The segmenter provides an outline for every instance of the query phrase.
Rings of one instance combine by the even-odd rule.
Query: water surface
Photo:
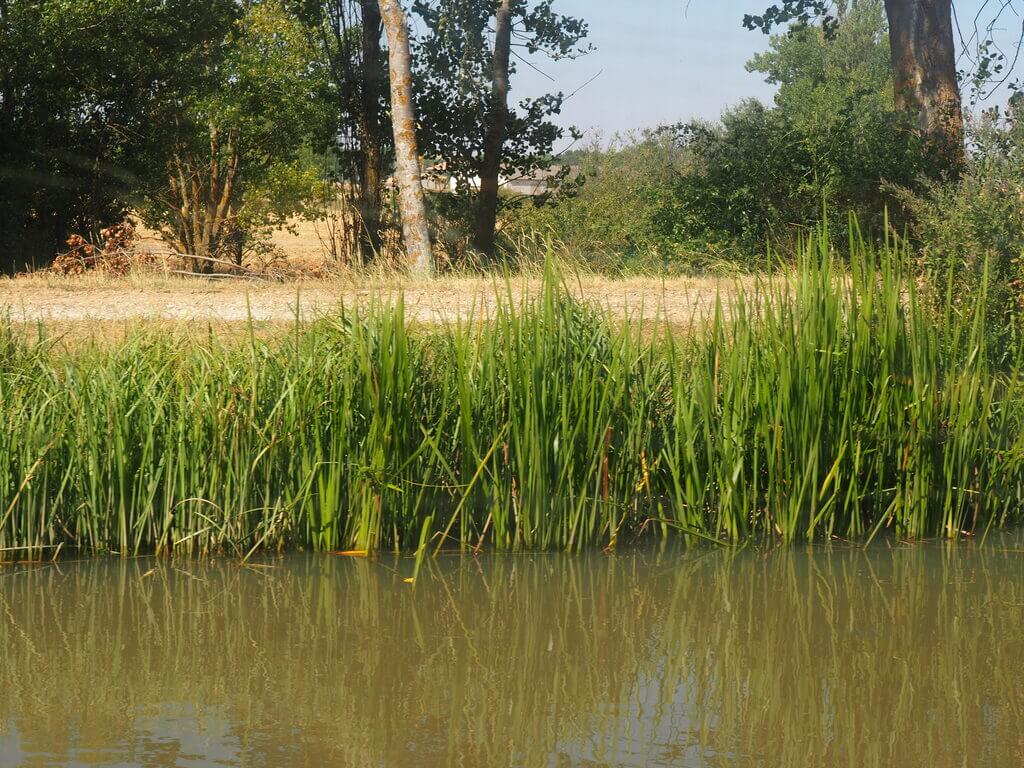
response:
[[[979,548],[973,544],[778,549],[773,551],[650,551],[603,555],[448,556],[425,565],[414,586],[404,582],[414,567],[410,560],[291,556],[246,567],[226,561],[91,560],[57,565],[0,567],[0,766],[416,766],[714,766],[723,768],[796,766],[1020,766],[1024,758],[1024,539],[1004,535]]]

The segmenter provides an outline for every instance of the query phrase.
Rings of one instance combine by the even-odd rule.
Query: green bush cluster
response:
[[[550,230],[575,252],[604,266],[609,260],[623,266],[687,270],[723,263],[752,267],[764,261],[765,243],[787,247],[818,224],[827,210],[834,231],[844,232],[847,215],[854,213],[866,231],[882,236],[884,211],[892,198],[883,182],[911,188],[924,171],[918,139],[893,108],[886,23],[881,1],[856,3],[843,11],[833,34],[818,26],[804,25],[772,38],[769,51],[754,57],[746,66],[778,87],[772,107],[751,99],[726,112],[717,124],[690,122],[621,138],[606,149],[587,152],[578,160],[585,182],[577,194],[556,198],[549,209],[524,210],[510,216],[510,231],[539,227]]]
[[[1009,335],[1019,335],[1021,314],[1024,306],[1024,161],[1024,114],[1020,97],[1015,97],[1005,112],[995,109],[968,123],[971,145],[966,170],[956,182],[927,181],[916,191],[906,188],[894,190],[909,219],[908,233],[918,254],[920,271],[927,277],[934,301],[949,304],[958,311],[969,313],[982,297],[982,285],[986,286],[984,299],[991,327]]]
[[[535,204],[522,202],[507,215],[506,230],[512,251],[521,252],[523,233],[538,232],[558,240],[575,260],[599,271],[612,272],[637,268],[668,272],[689,266],[707,254],[706,240],[692,237],[684,219],[690,213],[681,207],[675,186],[693,163],[691,156],[663,131],[648,131],[616,137],[606,148],[599,141],[585,150],[576,152],[563,159],[573,166],[575,185],[570,185],[553,198]]]

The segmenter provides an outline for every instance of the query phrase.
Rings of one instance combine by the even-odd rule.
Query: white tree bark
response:
[[[425,200],[418,154],[415,113],[413,99],[411,55],[406,17],[399,0],[378,0],[388,43],[392,118],[396,158],[396,179],[399,189],[399,202],[410,273],[428,278],[433,272],[433,262]]]

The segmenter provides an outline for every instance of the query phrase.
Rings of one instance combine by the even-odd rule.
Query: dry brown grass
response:
[[[489,313],[509,289],[496,277],[443,277],[428,281],[410,279],[396,274],[332,277],[327,279],[269,283],[237,279],[213,281],[162,275],[133,274],[114,278],[93,274],[67,278],[43,274],[0,281],[0,306],[17,323],[118,322],[141,319],[206,323],[243,322],[288,322],[299,316],[309,318],[336,308],[402,296],[410,319],[423,322],[438,322]],[[622,279],[580,274],[567,277],[568,287],[576,297],[602,305],[621,317],[642,313],[646,317],[661,315],[672,323],[684,323],[709,313],[719,295],[726,301],[735,292],[737,281],[731,279],[634,277]],[[513,299],[535,295],[542,283],[540,276],[522,275],[512,278]]]
[[[33,326],[44,322],[48,333],[80,333],[84,324],[99,337],[117,338],[142,324],[180,325],[205,332],[207,326],[230,336],[252,323],[268,328],[333,311],[341,304],[349,307],[374,300],[404,299],[407,316],[414,322],[434,323],[488,314],[509,292],[502,276],[448,276],[419,281],[390,269],[354,270],[325,261],[324,224],[297,220],[290,230],[274,233],[273,246],[295,269],[288,279],[266,280],[237,277],[198,278],[181,276],[152,263],[121,276],[92,272],[69,277],[43,271],[0,280],[0,311],[33,334]],[[659,317],[677,326],[698,321],[712,310],[719,295],[727,303],[738,285],[752,280],[720,277],[682,278],[635,277],[617,278],[576,271],[566,274],[566,282],[574,296],[604,306],[617,316]],[[513,301],[536,294],[543,283],[539,270],[512,277]],[[150,253],[167,249],[154,234],[141,229],[141,249]]]

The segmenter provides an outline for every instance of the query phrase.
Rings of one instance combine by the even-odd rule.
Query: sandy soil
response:
[[[259,322],[287,322],[295,319],[297,313],[306,319],[337,309],[340,304],[350,307],[370,300],[403,297],[409,319],[421,322],[438,322],[481,315],[491,311],[506,289],[488,278],[442,278],[425,283],[394,280],[360,281],[336,279],[295,283],[260,283],[239,279],[212,281],[173,277],[147,276],[110,279],[95,275],[66,278],[39,275],[0,281],[0,307],[15,323],[147,320],[237,322],[252,319]],[[618,280],[599,277],[573,278],[567,285],[575,295],[609,309],[617,316],[640,314],[647,320],[660,315],[673,324],[687,324],[713,310],[718,294],[725,300],[735,291],[736,282],[728,279],[674,279],[634,278]],[[518,278],[514,281],[513,298],[534,295],[541,285],[537,279]]]

